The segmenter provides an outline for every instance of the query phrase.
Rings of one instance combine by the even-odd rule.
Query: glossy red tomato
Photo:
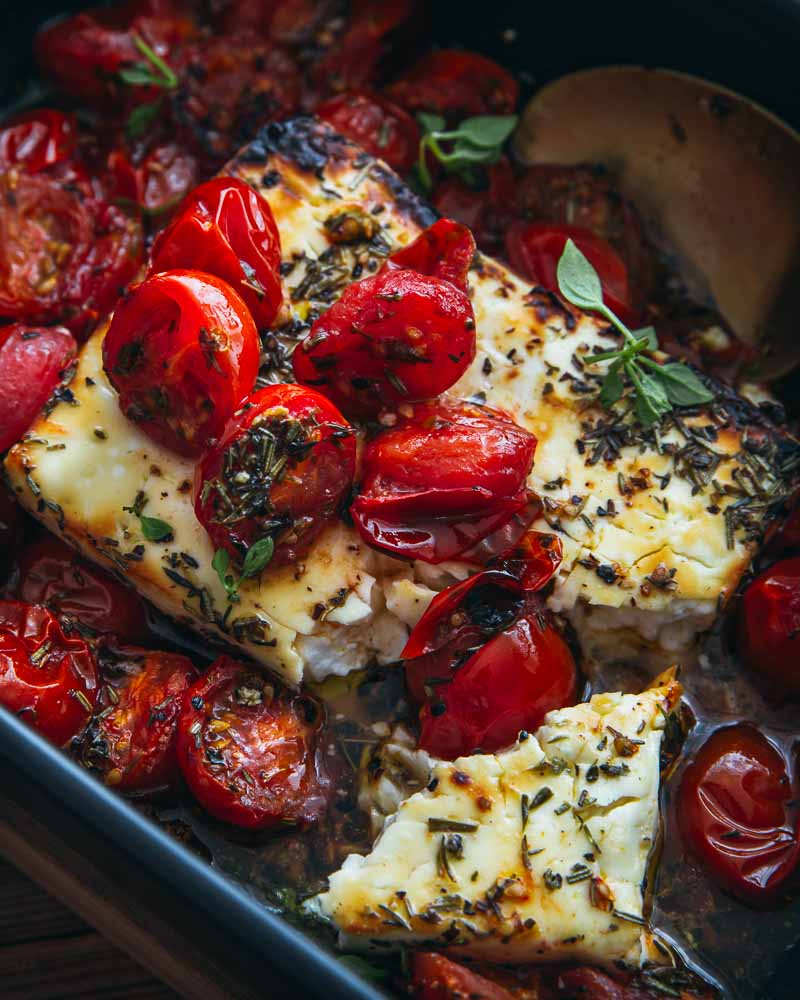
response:
[[[150,792],[172,785],[179,773],[177,758],[177,722],[184,695],[198,675],[195,667],[187,657],[172,653],[151,651],[134,647],[104,648],[100,654],[102,689],[97,711],[82,740],[81,757],[86,764],[102,772],[106,784],[132,794]]]
[[[447,177],[437,184],[430,197],[431,203],[442,216],[456,220],[472,232],[477,243],[484,252],[496,252],[502,249],[505,233],[515,215],[515,175],[507,159],[503,158],[497,163],[486,166],[487,188],[475,190],[458,177]]]
[[[77,346],[71,334],[62,327],[38,328],[19,323],[0,328],[0,453],[12,446],[24,433],[40,412],[76,356]]]
[[[797,819],[797,781],[789,776],[785,759],[758,729],[746,724],[741,724],[716,731],[702,746],[685,772],[680,785],[678,805],[678,819],[685,842],[724,888],[751,903],[769,903],[796,869],[800,849]]]
[[[358,531],[369,544],[401,556],[435,563],[461,556],[526,509],[529,502],[526,481],[532,465],[536,439],[499,411],[464,402],[441,401],[414,405],[411,415],[374,437],[364,452],[360,490],[350,510]],[[512,536],[503,549],[517,541]],[[537,513],[531,509],[527,524]]]
[[[438,953],[420,951],[411,953],[411,986],[414,996],[422,1000],[484,1000],[513,1000],[514,995],[502,986]]]
[[[275,542],[273,565],[292,563],[307,553],[314,540],[348,500],[355,471],[356,449],[354,431],[328,399],[304,386],[271,385],[253,394],[240,414],[230,423],[221,441],[205,456],[197,471],[195,486],[195,512],[217,548],[225,548],[238,562],[256,541],[270,536]]]
[[[211,445],[254,385],[259,363],[259,341],[255,325],[242,299],[226,282],[205,273],[179,270],[158,274],[137,285],[116,309],[103,345],[104,368],[119,395],[122,411],[157,442],[186,456],[196,456]]]
[[[502,570],[517,579],[525,591],[534,591],[542,589],[553,577],[561,564],[563,551],[561,540],[557,535],[539,531],[529,530],[513,546],[501,553],[491,561],[488,568]]]
[[[438,757],[450,759],[476,751],[494,752],[512,743],[520,731],[536,729],[548,711],[574,703],[578,678],[571,653],[538,598],[506,574],[489,571],[477,575],[438,594],[413,631],[403,652],[409,689],[421,705],[419,746]]]
[[[239,293],[260,329],[271,325],[281,305],[282,293],[279,267],[281,260],[280,237],[269,204],[249,185],[235,178],[219,177],[205,182],[189,194],[172,223],[157,237],[152,250],[150,273],[191,267],[214,275],[226,281]]]
[[[12,166],[22,167],[30,174],[69,160],[75,154],[75,121],[73,115],[50,109],[38,109],[15,116],[7,121],[0,131],[0,171]]]
[[[468,116],[509,114],[516,109],[519,95],[519,85],[510,73],[494,61],[477,53],[459,50],[439,50],[426,55],[386,88],[387,95],[395,102],[411,111],[430,111],[439,113],[455,121]]]
[[[297,825],[306,826],[318,820],[326,809],[330,789],[316,747],[322,711],[309,697],[276,691],[272,683],[248,666],[223,656],[185,693],[178,723],[178,760],[187,785],[203,807],[219,820],[252,830],[263,830],[278,826]]]
[[[25,603],[44,605],[60,618],[66,618],[77,623],[79,629],[102,633],[112,633],[124,641],[135,642],[146,638],[149,632],[144,604],[135,592],[117,581],[109,574],[78,556],[74,550],[52,535],[43,535],[30,543],[21,553],[18,561],[19,579],[17,594]]]
[[[575,226],[517,222],[506,233],[506,250],[511,266],[526,278],[552,291],[558,291],[557,266],[567,240],[572,239],[596,270],[600,278],[604,303],[626,322],[635,323],[636,317],[626,267],[622,260],[608,243],[588,230]]]
[[[89,720],[97,697],[97,673],[94,658],[85,641],[77,635],[65,633],[60,624],[46,608],[12,601],[0,601],[0,703],[30,724],[57,745],[63,745],[80,732]]]
[[[800,557],[793,557],[774,564],[754,580],[745,591],[738,620],[738,634],[744,658],[750,668],[770,680],[782,691],[800,695]]]
[[[337,131],[358,144],[371,154],[382,159],[397,171],[404,173],[411,169],[417,157],[420,135],[418,124],[407,112],[380,95],[366,92],[347,92],[329,99],[315,108],[315,115],[333,126]]]
[[[469,229],[462,224],[443,217],[426,229],[411,243],[393,253],[386,261],[386,269],[400,268],[413,270],[418,273],[446,280],[465,293],[468,286],[468,272],[475,255],[475,241]]]
[[[315,322],[309,334],[293,353],[293,369],[298,382],[321,388],[348,416],[367,417],[404,402],[435,397],[455,383],[475,357],[475,320],[468,295],[446,280],[403,269],[386,268],[377,274],[348,286],[341,298]]]
[[[112,198],[132,203],[147,216],[161,216],[172,211],[197,181],[198,169],[196,158],[178,144],[170,141],[163,141],[152,144],[138,145],[129,150],[124,145],[112,151],[107,160],[107,180]]]

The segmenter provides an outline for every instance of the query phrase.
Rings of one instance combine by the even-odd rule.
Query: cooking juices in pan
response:
[[[34,45],[59,109],[16,116],[0,132],[0,314],[0,394],[16,404],[0,421],[19,420],[26,379],[52,390],[59,380],[48,360],[67,368],[76,346],[146,259],[143,246],[170,221],[185,194],[214,173],[264,123],[309,110],[389,162],[443,214],[471,229],[479,249],[502,258],[529,281],[558,292],[558,261],[571,239],[598,273],[604,303],[631,327],[655,326],[663,349],[730,383],[741,384],[756,360],[768,375],[784,375],[796,361],[782,333],[765,356],[759,317],[785,314],[784,286],[800,203],[789,176],[798,156],[795,138],[728,94],[666,73],[644,85],[639,71],[616,71],[551,86],[527,108],[518,131],[519,85],[503,67],[474,52],[417,50],[424,13],[402,0],[380,5],[221,3],[201,17],[190,4],[143,1],[81,15],[44,27]],[[420,719],[400,668],[370,668],[296,695],[225,659],[204,676],[205,649],[31,524],[2,492],[0,524],[7,559],[0,632],[12,633],[21,602],[46,604],[52,613],[44,624],[60,643],[72,642],[70,663],[52,662],[52,643],[39,658],[37,683],[48,669],[62,686],[89,645],[97,649],[104,684],[84,675],[66,727],[56,712],[54,734],[81,761],[165,823],[204,847],[222,868],[246,882],[267,903],[300,920],[298,901],[324,887],[325,879],[352,851],[367,852],[373,837],[358,801],[359,780],[388,724],[401,719],[414,735]],[[730,604],[715,627],[683,661],[684,713],[666,739],[661,851],[652,903],[652,926],[662,949],[735,997],[758,991],[800,931],[796,890],[799,727],[797,723],[800,535],[794,522],[772,539],[757,570],[767,573]],[[696,108],[706,106],[719,128],[744,106],[747,179],[782,225],[760,265],[736,245],[736,228],[722,226],[698,256],[683,192],[668,187],[684,164],[652,179],[649,143],[627,130],[593,143],[624,97],[644,133],[667,112],[679,151],[697,138]],[[291,768],[304,767],[299,798],[277,781],[233,791],[205,766],[231,727],[252,753],[260,739],[292,742]],[[640,646],[580,650],[582,636],[570,635],[561,654],[570,671],[563,691],[574,689],[570,648],[577,656],[585,696],[603,690],[638,690],[666,664],[664,654]],[[692,978],[645,976],[634,988],[581,968],[529,974],[544,996],[652,997],[708,995]],[[181,215],[154,247],[175,268],[191,267],[191,228],[215,220],[225,252],[226,279],[239,268],[238,231],[219,207],[232,193],[201,188],[196,218]],[[274,315],[263,294],[277,264],[273,232],[250,219],[250,231],[263,229],[258,274],[245,269],[241,309]],[[412,971],[421,997],[446,996],[475,987],[456,970],[415,964]],[[387,983],[400,983],[405,973],[388,958],[370,969]],[[497,996],[512,996],[524,979],[501,972]],[[182,699],[185,732],[174,746],[172,706]],[[749,147],[776,141],[781,155],[760,162]],[[136,512],[151,534],[170,529],[143,509]],[[701,174],[715,151],[701,148],[690,164]],[[695,195],[715,206],[725,195],[708,186]],[[136,740],[147,742],[148,752],[132,760],[127,751]],[[749,297],[736,294],[757,265]],[[780,401],[766,401],[765,412],[780,419]],[[8,703],[8,672],[0,675],[0,693]],[[33,418],[43,400],[35,397],[25,418]],[[236,552],[219,569],[227,581]],[[66,641],[56,618],[72,630]]]

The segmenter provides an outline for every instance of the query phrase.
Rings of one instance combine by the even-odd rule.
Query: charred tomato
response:
[[[444,217],[427,228],[411,243],[393,253],[386,261],[386,269],[408,269],[418,273],[447,281],[463,292],[468,292],[468,272],[475,254],[475,241],[470,230],[460,223]]]
[[[23,719],[57,745],[63,746],[83,729],[91,716],[97,697],[97,672],[94,657],[85,641],[76,635],[66,633],[55,617],[45,607],[10,601],[0,601],[0,703]]]
[[[286,825],[308,826],[319,819],[327,807],[329,788],[317,751],[317,735],[323,714],[317,705],[306,696],[277,691],[267,679],[243,664],[223,656],[185,693],[178,723],[178,762],[188,786],[203,807],[221,821],[252,830],[263,830]]]
[[[179,270],[156,274],[135,287],[118,305],[103,344],[104,367],[111,382],[119,394],[122,411],[158,443],[189,457],[200,455],[222,432],[226,423],[252,388],[259,366],[259,341],[255,326],[245,303],[227,283],[209,274]]]
[[[228,427],[222,440],[205,456],[197,471],[195,486],[195,511],[216,547],[224,549],[239,562],[256,542],[269,538],[274,542],[273,565],[292,563],[307,553],[314,540],[342,507],[349,495],[355,471],[356,445],[353,430],[330,401],[312,389],[295,385],[273,385],[255,392]]]
[[[382,159],[397,171],[404,173],[411,169],[417,156],[420,134],[418,125],[407,112],[380,95],[366,92],[347,92],[329,99],[315,108],[315,115],[333,126],[338,132],[357,143],[374,156]]]
[[[282,298],[281,282],[278,269],[281,261],[280,237],[269,204],[249,185],[235,178],[219,177],[206,182],[190,192],[173,221],[156,239],[151,256],[150,274],[189,267],[214,275],[226,281],[240,294],[258,327],[269,327],[279,310]]]
[[[122,142],[108,154],[105,179],[111,197],[133,205],[145,215],[163,217],[174,210],[181,200],[196,182],[198,173],[197,159],[179,144],[168,140],[130,144]]]

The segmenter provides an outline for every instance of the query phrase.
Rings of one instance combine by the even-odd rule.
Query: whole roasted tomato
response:
[[[769,903],[796,869],[800,852],[796,804],[797,780],[789,775],[786,762],[776,747],[755,727],[744,724],[717,730],[699,750],[685,772],[680,785],[678,819],[685,842],[724,888],[752,904]]]
[[[567,240],[572,239],[596,270],[601,281],[604,303],[627,323],[635,323],[637,319],[625,264],[608,242],[588,231],[576,226],[518,222],[511,226],[506,235],[506,250],[511,266],[529,280],[552,291],[558,291],[557,266]]]
[[[152,250],[150,273],[189,267],[212,274],[228,282],[240,295],[260,328],[270,327],[279,309],[282,298],[281,282],[278,269],[281,261],[280,237],[269,204],[249,185],[235,178],[219,177],[205,182],[189,194],[172,223],[157,237]]]
[[[65,633],[58,621],[46,608],[12,601],[0,601],[0,703],[30,724],[58,746],[64,745],[82,730],[91,716],[97,696],[97,672],[94,658],[85,641],[80,636]]]
[[[177,270],[154,275],[135,287],[116,309],[102,348],[105,371],[119,394],[122,411],[157,442],[186,456],[197,456],[221,435],[226,423],[251,390],[259,367],[259,341],[255,325],[242,299],[226,282],[202,272]]]
[[[783,560],[773,565],[754,580],[745,591],[738,620],[738,635],[744,657],[750,668],[770,680],[781,691],[800,695],[800,556]]]
[[[519,85],[512,75],[494,61],[477,53],[459,50],[439,50],[426,55],[385,89],[390,99],[410,111],[429,111],[436,112],[454,121],[467,116],[509,114],[515,110],[519,95]]]
[[[357,530],[368,544],[400,556],[436,563],[467,555],[475,545],[503,527],[517,515],[524,516],[515,537],[506,539],[503,550],[514,544],[539,510],[530,508],[526,481],[532,464],[536,439],[499,411],[464,402],[441,401],[414,405],[412,413],[372,439],[365,449],[360,489],[350,510]]]
[[[8,172],[0,173],[0,195],[4,209],[0,216],[0,316],[37,322],[61,322],[79,337],[85,334],[110,310],[123,287],[134,277],[143,254],[141,225],[118,208],[96,197],[90,185],[69,173],[67,179],[43,171],[35,174]]]
[[[135,144],[122,143],[108,155],[106,180],[113,198],[132,203],[147,216],[163,216],[171,212],[197,181],[198,169],[196,158],[179,144],[166,140]]]
[[[571,653],[535,593],[525,591],[517,580],[504,573],[487,570],[439,593],[412,632],[403,653],[409,690],[422,707],[420,715],[420,746],[435,756],[450,760],[476,751],[493,752],[514,742],[521,730],[535,729],[549,711],[574,703],[576,695],[576,668]]]
[[[179,774],[176,749],[178,716],[184,694],[197,677],[197,670],[187,656],[127,647],[104,647],[99,654],[103,687],[96,713],[82,739],[81,756],[86,764],[102,772],[106,784],[129,793],[151,792],[171,785]]]
[[[436,397],[456,382],[475,357],[475,320],[467,292],[434,273],[438,266],[428,257],[427,241],[422,249],[404,248],[377,274],[348,286],[341,298],[319,318],[293,354],[293,369],[299,382],[321,388],[348,416],[367,417],[404,402]],[[421,256],[425,269],[422,273],[407,268],[401,260]],[[441,264],[449,272],[449,256]]]
[[[50,109],[39,109],[15,116],[7,121],[0,131],[0,171],[16,165],[29,173],[35,173],[70,159],[75,154],[75,121],[73,115]]]
[[[140,641],[146,638],[149,630],[144,606],[138,595],[98,567],[79,557],[75,551],[52,535],[44,535],[31,542],[21,553],[18,560],[19,580],[17,596],[26,603],[44,605],[60,618],[66,618],[77,623],[80,628],[99,633],[112,633],[124,641]]]
[[[38,328],[19,323],[0,328],[0,453],[12,446],[24,433],[42,409],[75,357],[77,346],[71,334],[62,327]]]
[[[239,562],[254,543],[271,537],[275,546],[272,562],[277,565],[292,563],[307,553],[314,540],[342,507],[350,493],[355,470],[356,446],[353,430],[329,400],[307,387],[283,384],[264,387],[249,398],[248,405],[230,423],[221,441],[205,456],[197,471],[195,486],[195,512],[217,548],[223,548]]]
[[[187,785],[203,807],[219,820],[255,831],[293,824],[305,827],[319,819],[327,807],[330,788],[317,751],[317,735],[323,712],[309,697],[276,691],[273,684],[244,664],[223,656],[185,693],[178,723],[178,760]]]
[[[380,95],[367,92],[347,92],[329,99],[315,108],[315,115],[333,126],[337,131],[358,144],[371,154],[382,159],[397,171],[404,173],[411,169],[417,156],[420,134],[418,124],[407,112]]]

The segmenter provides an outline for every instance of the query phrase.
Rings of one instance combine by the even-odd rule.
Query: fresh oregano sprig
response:
[[[168,91],[176,89],[179,83],[178,77],[168,64],[139,35],[134,35],[133,40],[136,47],[143,57],[143,61],[123,67],[118,74],[121,81],[130,86],[142,86],[153,87]],[[127,120],[126,129],[130,138],[135,138],[143,134],[159,114],[162,106],[163,97],[154,101],[142,104],[133,109]]]
[[[270,537],[265,537],[255,542],[248,550],[243,561],[241,573],[238,579],[229,573],[230,565],[230,555],[224,548],[217,549],[212,560],[212,566],[225,589],[229,602],[234,603],[239,601],[238,589],[242,581],[258,576],[270,561],[274,553],[274,540]]]
[[[471,181],[475,166],[492,164],[498,161],[502,153],[503,146],[517,124],[518,116],[478,116],[466,119],[455,128],[448,131],[444,117],[431,113],[421,112],[416,116],[423,133],[420,141],[416,171],[420,184],[427,193],[433,189],[433,180],[427,162],[428,153],[434,156],[447,173],[460,176],[467,181]]]
[[[591,355],[584,360],[591,363],[611,361],[600,390],[600,403],[608,409],[624,395],[626,375],[634,390],[634,413],[645,427],[651,426],[675,406],[688,406],[711,402],[713,395],[691,368],[681,362],[658,363],[645,354],[658,348],[657,332],[651,327],[631,331],[603,301],[601,282],[596,270],[572,240],[568,238],[557,266],[557,279],[560,293],[566,300],[584,311],[600,314],[623,335],[623,344],[620,349]]]

